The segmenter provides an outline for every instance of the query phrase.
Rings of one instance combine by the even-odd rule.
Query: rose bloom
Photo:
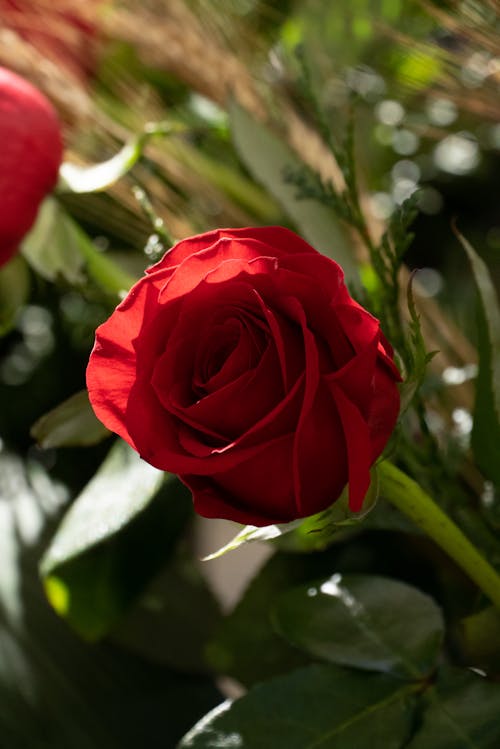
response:
[[[6,263],[16,251],[21,240],[34,223],[41,201],[55,186],[62,157],[62,142],[60,124],[54,109],[47,99],[27,81],[11,71],[0,67],[0,186],[0,266]]]
[[[203,516],[224,518],[257,526],[285,522],[319,512],[336,500],[348,482],[350,509],[359,511],[370,482],[370,467],[384,449],[399,413],[398,375],[390,347],[381,332],[379,322],[349,296],[340,265],[317,252],[301,238],[283,227],[220,229],[178,242],[135,286],[97,333],[86,375],[90,399],[97,416],[110,429],[119,434],[151,465],[177,474],[192,491],[196,511]]]

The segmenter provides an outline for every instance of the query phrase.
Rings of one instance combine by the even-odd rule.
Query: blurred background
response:
[[[354,106],[356,150],[363,201],[375,233],[405,199],[418,190],[419,214],[414,226],[415,238],[405,260],[410,269],[417,268],[423,307],[429,311],[437,301],[449,319],[445,356],[437,368],[450,384],[463,385],[474,375],[474,294],[466,259],[449,226],[454,218],[497,277],[500,271],[500,3],[496,0],[336,0],[147,0],[143,2],[94,0],[0,0],[0,63],[29,79],[52,100],[63,121],[67,161],[83,165],[107,160],[151,122],[168,122],[178,132],[150,140],[134,169],[105,192],[59,195],[58,206],[85,231],[94,248],[136,278],[161,251],[162,236],[132,189],[141,188],[171,236],[180,238],[219,226],[281,224],[301,231],[291,203],[271,184],[262,153],[249,149],[231,113],[235,103],[307,163],[335,180],[336,172],[319,138],[298,55],[306,61],[312,87],[331,131],[342,138],[350,107]],[[4,611],[0,642],[0,727],[12,736],[6,747],[128,746],[136,735],[148,736],[148,746],[169,746],[222,696],[199,658],[187,675],[170,651],[155,662],[143,646],[141,656],[122,648],[119,661],[114,660],[119,637],[89,654],[45,605],[35,567],[62,507],[85,486],[109,449],[109,440],[87,447],[38,447],[29,431],[39,417],[85,386],[84,373],[96,326],[111,312],[118,298],[90,280],[68,232],[50,234],[50,253],[36,245],[14,261],[0,279],[0,457],[0,505],[3,533],[0,585]],[[211,599],[187,649],[201,650],[221,606],[231,607],[241,585],[267,552],[239,551],[238,563],[223,557],[203,570],[219,600]],[[184,547],[195,545],[200,556],[216,549],[235,530],[213,521],[185,534]],[[454,409],[457,434],[470,432],[467,407]],[[118,716],[128,700],[137,714],[131,727]],[[78,690],[66,694],[63,674],[77,674]],[[166,713],[157,707],[165,702],[185,706]],[[148,701],[137,701],[137,683],[149,693]],[[341,228],[331,242],[347,242]],[[66,718],[61,717],[62,693],[68,705]],[[106,712],[105,731],[98,716]]]

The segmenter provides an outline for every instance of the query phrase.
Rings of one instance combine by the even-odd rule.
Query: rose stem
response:
[[[495,570],[484,558],[455,524],[441,509],[420,487],[416,482],[389,462],[384,460],[378,467],[381,495],[409,518],[441,547],[478,586],[489,599],[500,609],[500,577]]]

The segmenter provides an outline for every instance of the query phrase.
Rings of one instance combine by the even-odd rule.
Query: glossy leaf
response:
[[[111,644],[91,645],[83,642],[56,616],[45,599],[38,575],[37,563],[48,532],[67,495],[63,487],[53,482],[40,465],[34,463],[24,466],[20,459],[2,452],[0,456],[0,744],[7,749],[131,749],[143,746],[153,749],[172,747],[199,716],[220,702],[221,697],[208,677],[181,675],[161,665]]]
[[[66,618],[82,636],[95,640],[109,631],[170,555],[173,545],[191,512],[191,502],[187,491],[174,476],[168,476],[141,460],[137,453],[120,440],[114,445],[102,466],[68,511],[41,562],[41,569],[48,598],[58,613]]]
[[[32,427],[31,434],[42,448],[77,446],[90,446],[98,443],[111,434],[96,417],[89,402],[87,391],[82,390],[69,398],[41,417]]]
[[[477,463],[485,476],[500,486],[500,462],[498,458],[498,445],[500,441],[500,309],[496,292],[487,266],[464,236],[455,230],[456,235],[468,255],[479,296],[478,323],[479,369],[476,384],[476,394],[473,427],[471,441]]]
[[[269,559],[251,582],[233,611],[227,616],[207,648],[207,658],[215,670],[235,678],[246,686],[310,662],[311,657],[292,646],[276,633],[271,620],[271,611],[278,595],[284,591],[297,585],[326,575],[336,566],[336,547],[332,547],[323,553],[300,554],[279,552]]]
[[[371,749],[400,749],[409,735],[413,713],[415,687],[379,674],[361,674],[330,666],[313,665],[254,687],[246,696],[232,703],[226,702],[200,721],[180,742],[179,749],[198,749],[232,747],[251,749],[356,749],[369,745]]]
[[[30,282],[29,271],[23,258],[19,256],[15,256],[7,264],[0,268],[0,336],[10,331],[15,322],[17,314],[27,300],[30,289]]]
[[[298,199],[296,187],[286,182],[284,178],[285,169],[301,165],[297,158],[284,142],[254,118],[233,100],[229,107],[230,126],[235,146],[240,156],[251,173],[276,198],[300,232],[316,249],[337,261],[343,267],[348,284],[359,289],[359,276],[352,249],[333,211],[315,201]]]
[[[423,715],[421,727],[412,741],[408,745],[408,749],[497,749],[500,745],[500,684],[492,683],[470,671],[446,670],[441,675],[436,684],[425,695],[428,706]]]
[[[303,586],[286,592],[279,598],[274,611],[274,621],[278,631],[292,643],[314,656],[335,663],[363,669],[387,672],[407,679],[418,679],[426,676],[435,668],[444,633],[444,624],[441,612],[432,599],[415,588],[395,580],[378,576],[337,574],[316,584]]]

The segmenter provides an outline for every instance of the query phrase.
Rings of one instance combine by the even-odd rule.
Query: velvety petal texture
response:
[[[89,395],[96,414],[107,427],[120,435],[154,466],[177,474],[192,491],[196,512],[207,517],[220,517],[256,526],[285,522],[319,512],[334,502],[348,483],[351,510],[359,511],[370,482],[369,469],[385,447],[399,414],[398,373],[391,348],[381,332],[379,322],[349,296],[340,266],[320,254],[294,233],[280,226],[242,229],[222,229],[182,240],[149,270],[98,331],[87,371]]]
[[[21,240],[34,223],[41,201],[55,186],[62,157],[62,144],[60,124],[52,106],[46,98],[26,80],[4,68],[0,68],[0,141],[2,145],[0,152],[0,266],[6,263],[16,251]]]

